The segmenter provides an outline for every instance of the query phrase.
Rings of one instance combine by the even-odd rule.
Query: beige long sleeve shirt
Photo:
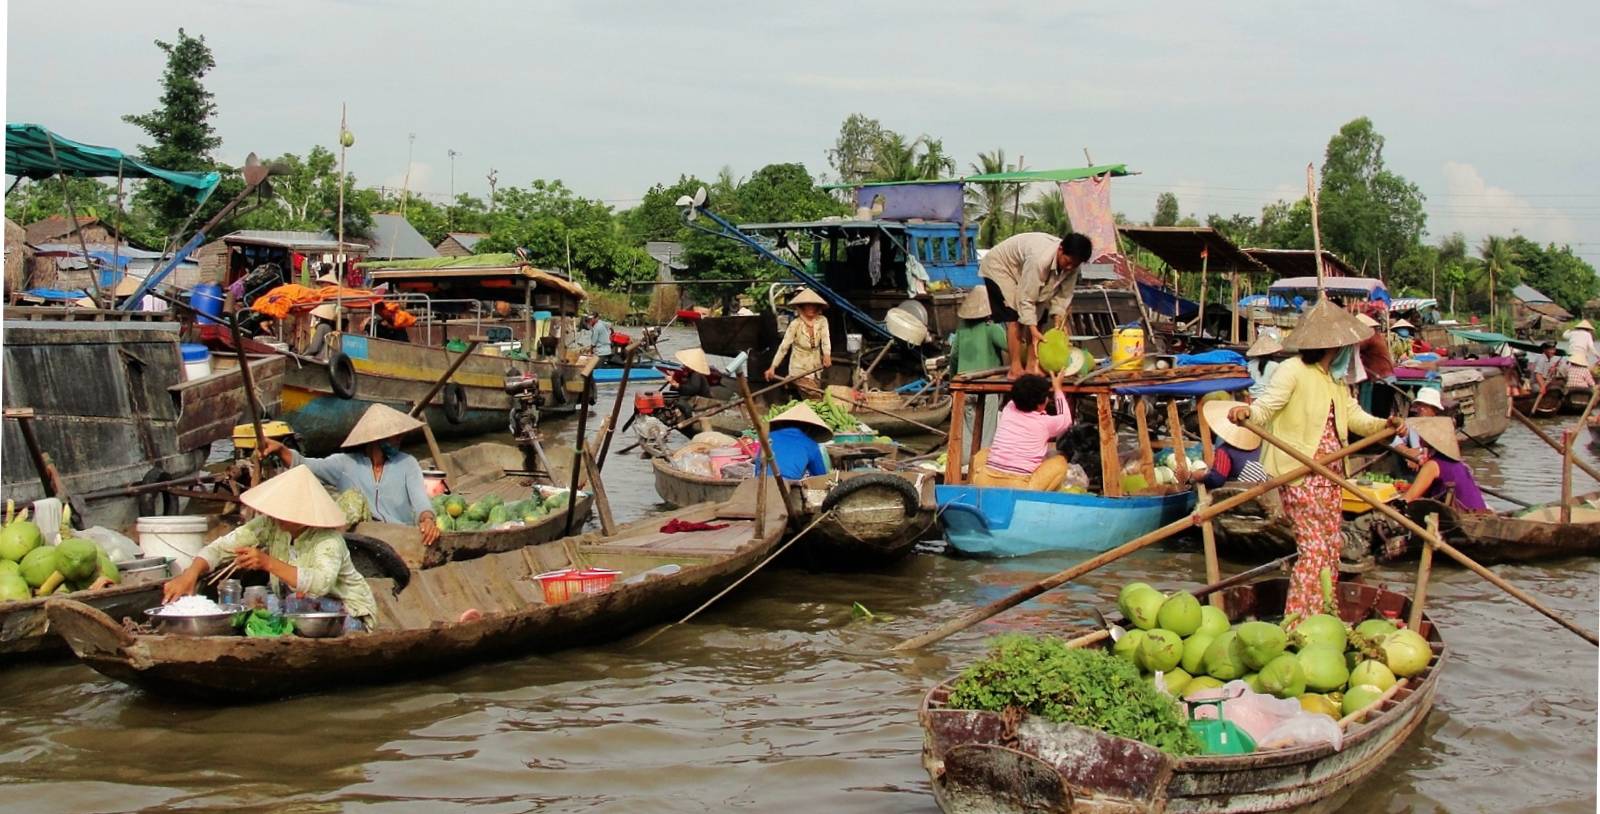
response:
[[[1045,233],[1022,233],[1002,241],[986,253],[980,264],[980,277],[994,282],[1001,292],[1004,302],[1018,313],[1018,321],[1023,325],[1038,326],[1041,313],[1063,315],[1068,313],[1079,273],[1060,271],[1056,265],[1057,251],[1061,242],[1058,237]]]

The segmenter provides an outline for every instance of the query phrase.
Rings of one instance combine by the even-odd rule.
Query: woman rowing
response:
[[[1434,500],[1464,511],[1477,512],[1490,511],[1469,465],[1462,461],[1454,421],[1447,417],[1427,417],[1412,419],[1408,424],[1420,440],[1422,448],[1421,464],[1404,497],[1408,502],[1423,499]]]
[[[1349,431],[1365,437],[1381,432],[1388,424],[1362,410],[1344,381],[1355,361],[1356,346],[1372,334],[1373,329],[1324,298],[1305,314],[1283,344],[1300,355],[1281,364],[1264,393],[1253,404],[1232,407],[1229,420],[1263,427],[1306,456],[1322,456],[1340,450]],[[1295,565],[1285,612],[1307,616],[1320,612],[1322,601],[1319,578],[1325,568],[1336,580],[1342,544],[1340,486],[1328,479],[1314,473],[1280,489],[1284,510],[1293,524],[1300,556]],[[1291,472],[1300,465],[1292,456],[1274,446],[1263,450],[1260,463],[1270,477]],[[1397,418],[1390,421],[1403,430],[1404,422]]]
[[[831,340],[828,323],[823,314],[828,303],[813,290],[805,288],[790,300],[789,306],[797,311],[797,316],[790,322],[765,374],[767,380],[777,379],[777,366],[788,356],[788,375],[802,377],[792,382],[803,398],[818,395],[822,392],[822,375],[831,364]]]
[[[340,530],[345,524],[346,516],[307,466],[298,466],[241,494],[240,501],[258,514],[251,520],[202,548],[188,568],[163,585],[163,603],[169,603],[194,592],[201,577],[231,561],[237,569],[267,572],[271,589],[278,594],[285,589],[305,595],[340,599],[354,629],[371,630],[376,604],[371,588],[355,567]]]

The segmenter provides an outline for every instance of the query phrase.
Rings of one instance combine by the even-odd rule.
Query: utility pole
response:
[[[409,191],[409,179],[413,163],[414,145],[416,134],[413,132],[408,134],[408,155],[406,171],[404,175],[400,213],[403,219],[405,217],[407,206]]]
[[[491,168],[486,176],[489,187],[489,204],[488,208],[489,214],[493,215],[495,204],[495,192],[497,184],[497,169]]]
[[[455,191],[454,178],[455,160],[459,153],[452,149],[447,149],[447,153],[450,163],[450,199],[447,208],[447,228],[453,229],[453,211],[456,199]]]

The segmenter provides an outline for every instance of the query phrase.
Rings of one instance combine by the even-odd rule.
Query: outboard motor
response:
[[[504,384],[504,390],[512,398],[512,404],[509,414],[509,432],[518,443],[526,445],[535,442],[539,415],[539,409],[544,403],[538,380],[533,374],[514,370],[508,372]]]

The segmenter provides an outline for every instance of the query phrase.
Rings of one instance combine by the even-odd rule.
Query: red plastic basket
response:
[[[568,568],[539,574],[534,577],[540,583],[546,604],[559,604],[585,594],[603,593],[612,586],[620,572],[612,569],[597,568],[575,569]]]

